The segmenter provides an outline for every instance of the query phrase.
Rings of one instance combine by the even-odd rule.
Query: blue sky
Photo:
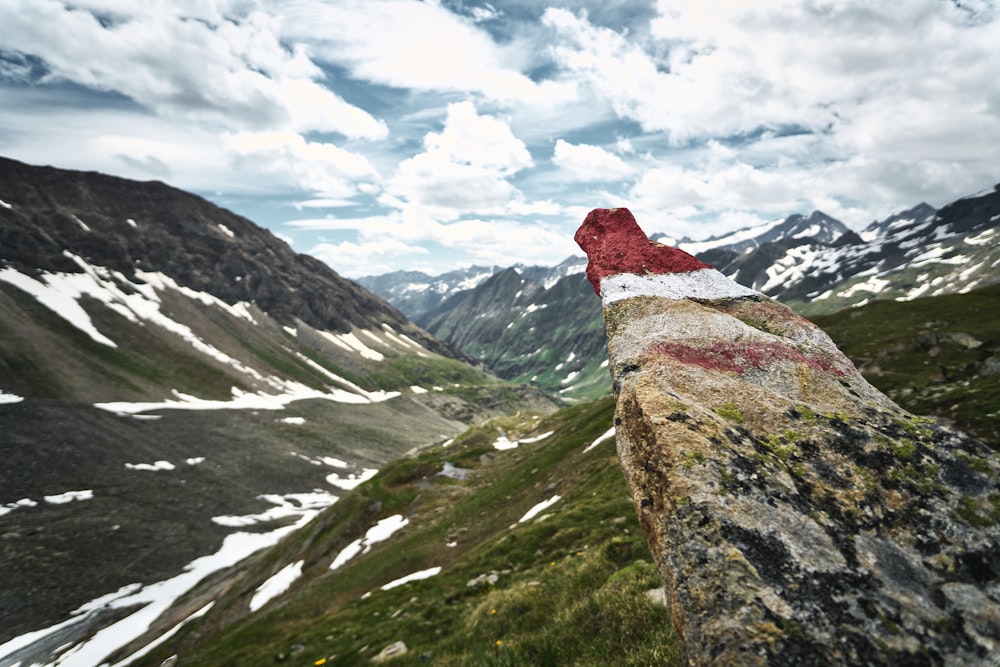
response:
[[[924,200],[937,206],[1000,182],[1000,13],[994,0],[625,1],[566,2],[418,0],[0,0],[0,154],[27,162],[164,182],[196,192],[272,230],[299,251],[315,255],[349,278],[409,268],[433,274],[473,264],[553,264],[578,251],[571,237],[587,211],[598,206],[629,206],[647,232],[697,239],[796,213],[822,210],[856,228]]]

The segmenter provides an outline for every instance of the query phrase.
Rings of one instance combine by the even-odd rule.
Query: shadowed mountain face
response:
[[[436,341],[424,335],[392,307],[359,288],[313,257],[295,253],[288,245],[254,223],[190,194],[158,182],[136,182],[92,172],[79,172],[32,166],[0,157],[0,198],[9,205],[0,209],[0,261],[19,270],[78,273],[81,269],[70,253],[90,263],[135,279],[136,271],[161,272],[172,277],[179,285],[212,294],[227,303],[251,302],[282,324],[292,324],[296,318],[315,328],[339,332],[349,332],[352,327],[377,328],[386,323],[414,337],[434,351],[446,350]]]

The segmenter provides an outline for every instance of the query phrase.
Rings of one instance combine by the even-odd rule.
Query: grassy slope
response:
[[[869,381],[906,409],[918,414],[928,414],[952,420],[959,427],[1000,450],[1000,374],[995,370],[1000,352],[1000,287],[992,286],[964,294],[922,298],[907,302],[875,301],[863,307],[813,318],[855,363]]]
[[[619,665],[675,664],[666,608],[654,605],[644,591],[660,586],[609,439],[585,454],[583,450],[610,427],[614,402],[609,398],[540,418],[523,416],[501,419],[470,430],[448,447],[437,447],[396,462],[282,544],[248,563],[205,618],[187,625],[174,638],[139,664],[155,665],[176,652],[184,665],[292,664],[364,665],[386,645],[402,639],[411,650],[392,664],[421,664],[421,655],[432,657],[435,665],[514,665],[537,664]],[[337,553],[379,519],[397,513],[408,516],[410,525],[333,573],[327,567]],[[286,564],[304,560],[304,576],[290,592],[252,615],[245,606],[259,584]],[[492,448],[500,426],[513,438],[554,431],[550,437],[503,452]],[[444,567],[438,576],[387,591],[379,587],[401,575],[435,566]],[[538,519],[518,525],[518,519],[532,506],[557,494],[563,496]],[[474,471],[465,482],[434,475],[446,460]],[[466,585],[471,579],[494,572],[496,584]]]

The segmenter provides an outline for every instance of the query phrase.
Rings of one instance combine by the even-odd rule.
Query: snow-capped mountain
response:
[[[905,299],[963,291],[1000,281],[997,265],[1000,259],[1000,190],[994,189],[955,201],[937,211],[925,202],[870,225],[859,234],[821,211],[786,218],[703,241],[680,240],[676,245],[714,266],[735,281],[783,301],[805,315],[828,313],[875,299]],[[431,333],[480,360],[501,377],[535,382],[548,393],[566,398],[589,397],[608,390],[606,373],[599,366],[605,350],[600,305],[583,276],[585,260],[574,256],[557,267],[522,267],[498,273],[469,292],[457,293],[423,318],[422,325]],[[374,289],[406,312],[405,305]]]
[[[495,266],[491,267],[474,266],[434,276],[418,271],[398,271],[375,276],[367,276],[356,279],[357,283],[391,303],[419,326],[427,313],[434,311],[443,303],[457,294],[471,290],[505,267]]]
[[[787,240],[766,244],[721,262],[709,252],[699,256],[743,284],[751,286],[788,304],[804,315],[826,313],[863,304],[875,299],[907,300],[919,297],[963,292],[1000,281],[996,268],[1000,258],[1000,188],[960,199],[936,210],[924,203],[880,221],[873,222],[858,235],[846,236],[832,244]]]
[[[815,211],[809,215],[794,214],[783,220],[776,220],[757,226],[743,229],[702,241],[681,240],[677,246],[696,256],[712,250],[724,250],[736,253],[740,253],[757,248],[767,243],[780,242],[791,239],[810,239],[822,245],[835,245],[843,237],[852,233],[844,224],[820,211]]]
[[[288,245],[254,223],[195,196],[156,182],[141,183],[99,174],[38,167],[0,158],[0,452],[0,534],[5,535],[0,592],[0,648],[15,635],[66,619],[52,646],[35,645],[38,657],[123,617],[122,607],[139,608],[133,626],[155,618],[158,591],[179,595],[197,580],[271,542],[320,511],[387,462],[414,448],[442,441],[484,418],[528,407],[549,412],[553,405],[536,390],[504,384],[410,322],[399,311],[310,256],[295,254]],[[114,610],[101,601],[106,594],[120,602]]]

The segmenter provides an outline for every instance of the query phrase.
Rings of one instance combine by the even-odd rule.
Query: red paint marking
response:
[[[606,276],[624,273],[632,273],[638,275],[684,273],[712,267],[679,249],[651,242],[638,225],[634,217],[627,208],[595,209],[589,213],[573,238],[588,256],[587,276],[596,293],[600,296],[600,280]]]
[[[845,373],[828,359],[820,356],[808,356],[791,347],[777,343],[761,343],[750,345],[740,345],[719,341],[706,346],[692,346],[681,343],[663,342],[656,345],[654,349],[656,353],[667,355],[683,363],[694,365],[708,369],[736,373],[742,373],[749,369],[759,369],[781,361],[792,361],[805,364],[813,368],[844,377]]]

